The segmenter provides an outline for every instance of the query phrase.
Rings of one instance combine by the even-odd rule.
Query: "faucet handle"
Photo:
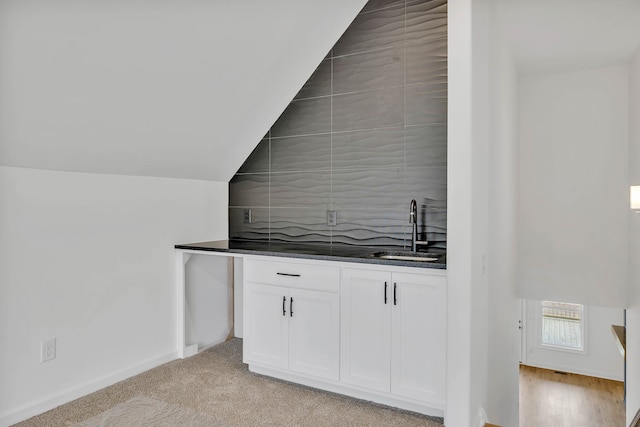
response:
[[[412,199],[410,203],[410,210],[409,219],[410,223],[417,223],[417,204],[415,199]]]

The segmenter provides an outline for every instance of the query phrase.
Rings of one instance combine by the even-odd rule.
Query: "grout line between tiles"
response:
[[[446,82],[432,81],[425,81],[421,82],[404,83],[397,85],[382,86],[368,89],[349,91],[337,93],[333,93],[329,95],[325,95],[310,97],[299,98],[292,100],[292,103],[295,103],[303,101],[318,100],[320,99],[331,98],[335,96],[343,96],[368,93],[379,91],[395,89],[400,89],[410,85],[412,87],[420,85],[432,85],[432,86],[440,84],[446,86]],[[405,64],[406,62],[406,53],[405,56]],[[333,74],[333,71],[330,73]],[[405,78],[406,81],[406,75]]]
[[[350,129],[348,130],[341,130],[330,132],[322,132],[302,134],[297,134],[278,136],[272,138],[272,139],[279,140],[289,138],[295,138],[336,134],[336,135],[352,133],[365,132],[408,128],[429,127],[433,127],[437,126],[441,127],[446,126],[446,123],[440,122],[427,122],[429,123],[424,123],[404,125],[395,125],[379,127]]]
[[[269,144],[268,151],[268,197],[268,241],[271,241],[271,193],[272,189],[271,184],[271,166],[272,160],[271,155],[272,157],[271,131],[271,127],[268,133],[269,137],[268,144]]]
[[[403,56],[404,60],[403,67],[403,148],[404,168],[403,179],[404,187],[407,188],[407,179],[406,175],[407,163],[406,135],[407,131],[406,123],[407,121],[407,1],[405,0],[404,5],[403,39]],[[403,235],[403,248],[407,248],[406,239],[407,241],[406,227],[404,227],[405,232]]]
[[[333,138],[334,134],[333,129],[333,120],[334,116],[333,107],[334,98],[333,94],[334,90],[334,60],[332,57],[330,60],[330,92],[331,96],[330,101],[330,165],[330,189],[329,208],[333,211]],[[333,244],[333,228],[329,226],[329,232],[330,244]],[[333,48],[330,52],[333,53]]]

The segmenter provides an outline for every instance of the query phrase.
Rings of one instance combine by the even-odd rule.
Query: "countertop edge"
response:
[[[383,265],[407,267],[422,268],[440,270],[446,270],[446,263],[430,263],[409,261],[393,260],[388,260],[376,258],[349,256],[314,254],[301,253],[297,252],[275,251],[256,249],[233,249],[218,247],[209,247],[191,243],[185,244],[175,244],[174,248],[180,250],[191,250],[209,252],[216,252],[246,255],[267,256],[287,258],[308,259],[365,264]],[[221,243],[225,241],[218,241]]]

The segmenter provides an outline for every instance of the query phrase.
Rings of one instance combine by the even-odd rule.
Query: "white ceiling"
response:
[[[497,0],[503,19],[506,34],[512,46],[513,53],[522,74],[530,74],[573,70],[591,68],[627,62],[640,44],[640,1],[636,0]]]
[[[0,165],[70,171],[228,181],[364,5],[367,0],[147,0],[125,1],[101,0],[1,0],[0,5]]]

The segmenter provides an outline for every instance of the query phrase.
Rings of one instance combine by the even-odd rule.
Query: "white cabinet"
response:
[[[446,361],[446,283],[445,277],[439,277],[394,273],[392,277],[394,286],[394,304],[392,308],[391,373],[391,392],[395,395],[408,397],[444,406],[446,379],[445,371]]]
[[[342,273],[341,312],[341,382],[359,387],[390,393],[394,396],[422,402],[443,409],[445,400],[446,292],[446,281],[444,277],[383,271],[375,271],[344,268]]]
[[[278,368],[323,379],[339,380],[339,268],[275,261],[245,260],[244,306],[245,320],[244,359],[245,363],[266,367]]]
[[[339,376],[339,294],[333,293],[291,289],[290,295],[293,311],[290,318],[289,341],[289,369],[292,371],[329,379],[337,380]]]
[[[251,283],[246,283],[244,291],[245,304],[244,313],[250,313],[245,320],[245,335],[252,338],[244,340],[244,347],[245,359],[251,362],[282,368],[288,368],[288,342],[289,320],[287,316],[286,306],[288,298],[288,289],[280,287]]]
[[[390,351],[391,339],[391,302],[389,298],[389,287],[391,283],[391,273],[374,271],[343,269],[341,299],[342,310],[341,319],[341,364],[342,370],[341,381],[345,383],[385,392],[389,392],[390,384],[391,355]]]
[[[251,371],[335,392],[436,416],[443,416],[445,406],[446,324],[446,276],[444,272],[427,269],[375,265],[353,268],[351,264],[281,258],[257,257],[245,258],[243,271],[244,361]]]

